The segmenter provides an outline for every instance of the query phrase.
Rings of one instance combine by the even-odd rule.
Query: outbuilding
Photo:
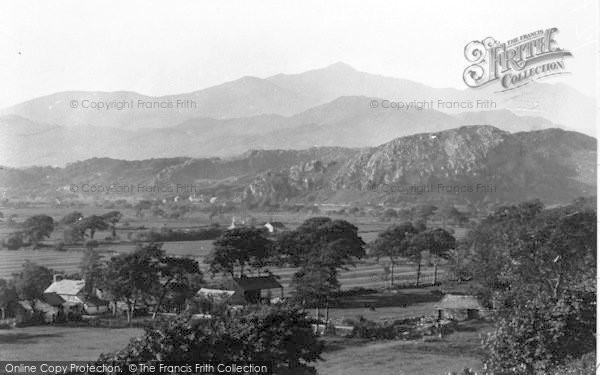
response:
[[[437,314],[438,320],[448,319],[461,321],[480,318],[485,314],[485,310],[474,295],[464,295],[446,294],[443,298],[435,307]]]

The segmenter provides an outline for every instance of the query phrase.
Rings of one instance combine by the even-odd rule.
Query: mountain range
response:
[[[27,197],[32,198],[113,199],[128,197],[153,199],[176,195],[178,193],[102,194],[70,191],[69,185],[81,186],[85,184],[102,186],[129,185],[161,186],[194,185],[196,194],[257,206],[290,203],[373,203],[413,201],[452,201],[464,203],[490,203],[515,202],[530,198],[539,198],[549,202],[567,202],[579,196],[595,195],[596,189],[596,139],[580,133],[555,128],[511,133],[489,125],[473,125],[432,132],[420,133],[397,138],[375,147],[352,148],[336,147],[317,147],[304,150],[261,150],[249,151],[235,157],[223,158],[159,158],[135,161],[95,158],[70,164],[62,168],[50,167],[4,168],[0,170],[0,188],[7,199]]]
[[[491,125],[505,131],[514,132],[559,128],[595,136],[595,101],[563,84],[532,83],[520,89],[496,94],[492,88],[459,90],[448,88],[434,88],[407,80],[361,72],[343,63],[337,63],[327,67],[298,74],[280,74],[266,78],[248,77],[190,93],[159,97],[152,97],[130,92],[64,92],[33,99],[0,111],[0,165],[19,167],[38,165],[64,166],[69,163],[94,157],[106,157],[130,160],[178,157],[231,157],[252,149],[288,149],[299,150],[322,146],[359,148],[376,146],[396,138],[419,133],[441,131],[467,125]],[[403,110],[381,107],[382,100],[408,102],[434,101],[434,108]],[[478,100],[494,101],[496,108],[465,108],[451,103],[474,102]],[[83,109],[84,103],[130,104],[130,108]],[[172,108],[159,107],[165,103],[172,103]],[[378,108],[371,108],[372,101],[379,103]]]

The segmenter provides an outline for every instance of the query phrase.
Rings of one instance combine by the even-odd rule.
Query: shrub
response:
[[[10,234],[3,242],[4,247],[10,250],[17,250],[24,246],[23,237],[22,239],[22,234],[18,232],[17,232]]]

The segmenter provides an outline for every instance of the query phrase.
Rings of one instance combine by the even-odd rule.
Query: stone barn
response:
[[[197,295],[211,298],[217,300],[226,301],[232,305],[254,304],[264,302],[268,302],[272,300],[276,297],[282,300],[283,296],[283,286],[272,276],[261,276],[257,277],[249,277],[233,278],[225,281],[223,289],[217,289],[201,288],[197,293]]]
[[[435,307],[438,320],[448,319],[460,321],[482,318],[485,313],[485,310],[475,296],[467,295],[460,295],[446,294],[443,298]]]
[[[227,289],[235,291],[235,293],[232,297],[240,296],[244,303],[253,304],[266,300],[270,300],[274,297],[279,297],[283,298],[283,286],[276,280],[274,276],[259,276],[257,277],[249,277],[233,278],[227,282]]]

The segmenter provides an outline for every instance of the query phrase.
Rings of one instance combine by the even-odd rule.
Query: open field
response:
[[[451,371],[458,371],[465,367],[480,369],[481,363],[477,354],[477,350],[482,335],[490,329],[487,323],[470,323],[462,330],[451,334],[436,342],[410,341],[395,340],[371,342],[355,339],[327,338],[326,351],[322,354],[325,361],[317,362],[318,374],[335,375],[381,374],[386,375],[444,375]],[[113,351],[124,347],[131,338],[142,334],[142,329],[132,328],[113,329],[103,328],[52,326],[37,326],[5,330],[0,330],[0,360],[70,360],[95,360],[100,353]]]
[[[82,254],[81,247],[67,247],[67,251],[56,251],[51,248],[45,247],[39,250],[23,249],[16,251],[0,250],[0,278],[8,278],[14,273],[18,271],[25,260],[30,260],[62,272],[71,273],[78,272]],[[143,227],[147,229],[174,228],[194,228],[205,227],[211,223],[206,213],[194,212],[183,220],[168,220],[147,216],[136,219],[134,209],[121,210],[124,215],[117,233],[123,240],[131,230],[121,225],[128,222],[130,228]],[[375,288],[385,286],[382,265],[370,260],[358,262],[356,268],[342,272],[339,278],[344,290],[356,287]],[[57,221],[68,213],[77,210],[85,215],[102,214],[112,210],[100,208],[30,207],[30,208],[2,209],[5,219],[13,214],[17,214],[16,221],[20,222],[30,216],[43,213],[51,216]],[[212,250],[212,241],[183,241],[181,242],[166,242],[163,247],[169,254],[194,258],[198,261],[205,272],[208,267],[203,263],[205,256]],[[334,215],[333,217],[348,220],[359,227],[359,233],[365,242],[373,241],[379,232],[394,224],[393,222],[382,223],[371,217],[339,217]],[[289,230],[294,228],[313,215],[290,213],[255,213],[251,215],[257,222],[270,221],[281,221]],[[97,249],[105,258],[117,253],[131,252],[137,246],[129,241],[111,244],[102,245]],[[414,264],[405,264],[396,268],[395,280],[400,284],[413,282],[416,277]],[[279,268],[271,270],[281,278],[281,283],[287,288],[295,269],[291,268]],[[45,243],[50,246],[62,240],[62,229],[59,225]],[[213,220],[226,227],[233,216],[240,218],[240,214],[227,214]],[[422,282],[426,284],[432,281],[432,267],[423,266]],[[4,223],[0,223],[0,239],[17,229]],[[98,231],[95,237],[100,240],[110,235],[110,231]],[[456,235],[464,236],[464,229],[456,228]],[[439,277],[444,278],[444,269],[439,269]]]
[[[143,330],[136,328],[124,328],[116,329],[85,327],[48,326],[34,326],[30,327],[18,328],[8,330],[0,330],[0,360],[22,361],[29,360],[47,361],[52,360],[74,361],[78,360],[87,361],[96,360],[101,353],[111,352],[124,347],[130,339],[141,334]]]
[[[452,371],[460,371],[466,367],[481,371],[482,364],[477,353],[481,338],[490,328],[489,324],[478,322],[465,325],[464,330],[455,332],[438,341],[430,342],[424,342],[420,340],[410,341],[400,341],[396,340],[372,342],[356,342],[352,343],[353,339],[335,339],[327,346],[336,348],[325,351],[322,357],[324,361],[317,363],[318,374],[337,375],[358,375],[369,374],[392,375],[445,375]]]
[[[37,250],[24,249],[13,251],[4,249],[0,250],[0,278],[10,278],[12,274],[18,272],[25,261],[29,260],[53,269],[60,272],[73,273],[79,272],[79,268],[83,252],[79,250],[58,251],[45,248]],[[358,263],[356,268],[341,272],[339,278],[343,289],[348,289],[356,287],[375,288],[385,286],[388,282],[383,279],[383,266],[372,260],[366,260]],[[212,241],[189,241],[185,242],[164,242],[164,248],[169,254],[181,256],[188,256],[198,260],[201,268],[205,274],[205,280],[210,281],[211,276],[208,272],[208,266],[204,263],[204,259],[212,247]],[[395,267],[395,283],[413,283],[416,277],[416,265],[406,264]],[[103,257],[109,257],[118,253],[130,252],[135,248],[135,244],[118,244],[99,248]],[[272,272],[280,277],[280,281],[287,290],[296,268],[273,268]],[[422,266],[422,284],[431,283],[434,268]],[[443,279],[445,271],[441,267],[438,271],[438,278]],[[214,280],[216,281],[221,278],[217,275]]]

